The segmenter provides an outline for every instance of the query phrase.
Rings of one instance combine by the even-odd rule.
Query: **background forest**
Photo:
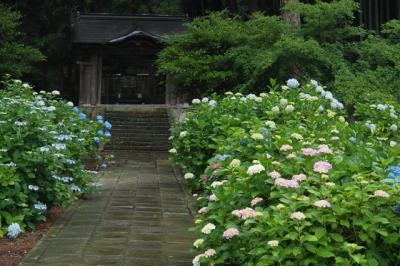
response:
[[[199,95],[212,92],[219,92],[227,90],[237,90],[245,92],[262,90],[273,79],[283,80],[290,76],[320,79],[336,91],[350,105],[362,95],[365,99],[372,98],[399,98],[398,88],[400,84],[398,77],[400,73],[399,54],[400,25],[398,21],[392,21],[383,26],[379,34],[359,26],[359,1],[351,0],[317,1],[309,1],[257,0],[198,0],[194,1],[184,0],[120,0],[104,1],[83,0],[61,1],[57,0],[45,1],[3,0],[0,9],[0,77],[7,73],[17,78],[22,78],[38,87],[59,90],[68,98],[77,81],[75,64],[70,40],[71,20],[77,11],[84,13],[108,13],[124,15],[148,14],[187,15],[195,20],[187,25],[186,34],[170,40],[159,61],[161,71],[174,77],[177,88]],[[288,23],[292,19],[301,22],[301,26]],[[209,13],[224,10],[222,13]],[[194,71],[187,72],[188,67]]]

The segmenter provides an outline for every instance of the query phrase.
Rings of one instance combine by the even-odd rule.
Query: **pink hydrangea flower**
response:
[[[220,168],[222,166],[218,163],[214,163],[210,166],[213,167],[211,168],[215,170]]]
[[[331,149],[330,149],[328,145],[324,144],[320,145],[318,147],[317,153],[320,154],[331,154],[333,153]]]
[[[315,156],[317,154],[317,150],[316,150],[312,148],[303,148],[302,151],[303,155],[308,156]]]
[[[315,172],[322,173],[327,173],[332,169],[332,165],[328,162],[324,161],[319,161],[315,163],[314,164],[313,169]]]
[[[377,197],[381,197],[388,198],[390,196],[389,193],[385,192],[387,191],[381,190],[377,190],[375,191],[374,192],[374,196]]]
[[[290,217],[291,219],[298,220],[304,220],[306,217],[304,213],[300,212],[295,212],[291,214]]]
[[[283,151],[288,151],[293,149],[294,148],[290,145],[286,144],[282,146],[281,146],[280,150]]]
[[[205,182],[206,181],[208,180],[208,176],[207,175],[204,175],[200,176],[200,179]]]
[[[269,176],[275,179],[278,178],[282,177],[281,176],[280,173],[276,171],[271,171],[273,172],[268,173]]]
[[[242,220],[246,220],[247,219],[256,217],[257,215],[256,211],[254,209],[247,207],[247,208],[240,210],[235,210],[231,213],[234,215],[242,219]]]
[[[223,232],[223,237],[228,240],[234,238],[232,237],[238,236],[240,232],[239,231],[238,229],[234,228],[229,228]]]
[[[208,258],[213,256],[216,255],[216,251],[213,249],[209,249],[207,250],[203,253],[204,257]]]
[[[252,207],[259,203],[260,202],[264,201],[263,200],[262,198],[258,197],[254,198],[251,202],[251,205]]]
[[[302,174],[294,175],[293,174],[292,180],[299,182],[303,181],[307,179],[307,176],[306,175],[301,173]]]
[[[324,208],[330,208],[331,206],[331,204],[326,200],[317,200],[319,201],[315,201],[313,205],[317,207]]]
[[[276,186],[290,188],[297,188],[299,186],[298,182],[294,180],[290,180],[282,178],[276,178],[274,182]]]

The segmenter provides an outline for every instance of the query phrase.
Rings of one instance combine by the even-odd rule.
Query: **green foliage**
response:
[[[213,13],[203,18],[198,18],[186,25],[186,32],[182,35],[170,39],[166,48],[161,52],[159,60],[161,71],[172,76],[183,90],[189,90],[197,95],[212,92],[222,92],[234,88],[242,92],[257,91],[265,87],[267,77],[274,77],[282,79],[292,72],[303,73],[322,78],[324,68],[330,67],[326,57],[326,53],[315,40],[306,40],[295,32],[291,31],[289,26],[278,17],[255,14],[247,21],[243,21],[238,17],[229,17],[227,13]]]
[[[0,67],[0,77],[7,73],[19,77],[31,71],[33,63],[40,61],[44,59],[43,55],[36,49],[21,42],[20,25],[21,18],[20,14],[1,4],[0,5],[0,56],[1,60]]]
[[[0,156],[0,230],[15,222],[19,224],[21,228],[30,228],[34,226],[33,222],[46,219],[44,215],[46,208],[54,206],[65,206],[69,204],[79,196],[94,190],[95,174],[91,171],[86,171],[83,156],[97,157],[98,147],[95,141],[99,130],[104,128],[104,124],[86,120],[83,114],[79,114],[73,110],[71,104],[57,98],[59,92],[55,91],[51,93],[33,93],[29,85],[18,80],[7,80],[4,85],[6,89],[0,92],[0,141],[1,145]],[[99,140],[107,143],[107,138],[99,135]],[[44,208],[40,209],[35,204],[44,204]]]
[[[398,131],[398,115],[400,108],[399,104],[383,104],[378,101],[357,104],[354,121],[348,122],[347,114],[330,92],[313,82],[297,88],[279,87],[274,85],[269,93],[263,93],[258,96],[252,94],[245,96],[238,94],[201,101],[196,100],[191,113],[173,129],[174,160],[194,175],[185,174],[185,184],[199,193],[196,197],[200,209],[196,219],[195,230],[201,238],[193,244],[201,254],[195,258],[194,265],[198,262],[207,265],[369,265],[395,265],[400,259],[398,252],[400,245],[400,151]],[[322,162],[332,167],[321,169],[316,166]],[[205,166],[203,171],[199,170],[201,164]],[[199,125],[204,125],[200,133]]]
[[[186,25],[186,34],[170,38],[167,42],[167,48],[161,52],[159,62],[161,71],[175,78],[176,87],[183,91],[190,91],[195,96],[216,92],[222,92],[230,90],[244,92],[258,92],[266,88],[268,78],[275,78],[282,82],[288,75],[300,78],[314,78],[322,81],[333,89],[346,104],[352,105],[359,101],[375,98],[384,99],[400,99],[399,86],[399,32],[399,22],[394,20],[382,26],[382,35],[355,26],[355,18],[359,4],[353,0],[337,0],[333,1],[318,1],[314,4],[307,4],[290,1],[283,9],[288,12],[298,12],[302,20],[301,28],[295,28],[283,21],[278,17],[255,14],[246,20],[240,17],[231,17],[226,13],[212,13],[207,16],[197,19]]]

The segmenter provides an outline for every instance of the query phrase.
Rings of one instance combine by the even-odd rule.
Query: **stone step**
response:
[[[168,139],[140,139],[136,140],[128,139],[122,139],[116,138],[109,142],[109,144],[117,144],[130,145],[155,144],[165,144],[169,145],[169,143],[170,143]]]
[[[151,145],[143,146],[130,146],[122,145],[124,146],[114,145],[108,145],[103,149],[106,151],[130,151],[134,152],[139,151],[167,151],[171,148],[168,146],[155,146]]]
[[[118,134],[113,134],[112,137],[113,137],[111,141],[116,140],[114,139],[123,140],[130,140],[135,141],[144,139],[152,141],[153,140],[167,140],[168,142],[169,136],[168,134],[161,134],[155,135],[147,134]]]
[[[157,133],[162,132],[170,132],[170,127],[168,126],[161,126],[143,125],[139,126],[135,125],[116,125],[110,130],[113,132],[117,132],[121,131],[130,132],[153,132]]]
[[[111,142],[105,146],[105,150],[134,152],[137,151],[167,151],[171,147],[168,139],[170,135],[170,125],[168,115],[165,110],[151,111],[147,112],[143,111],[116,111],[106,112],[105,117],[113,126],[111,130],[112,137]]]
[[[167,122],[169,121],[143,121],[139,122],[127,121],[120,121],[122,120],[112,121],[111,119],[110,123],[114,126],[118,126],[122,125],[122,126],[126,125],[133,126],[145,126],[149,125],[154,126],[168,126],[169,128],[170,124]]]
[[[124,123],[122,124],[130,123],[128,124],[137,123],[165,123],[169,124],[169,121],[166,119],[155,119],[137,118],[122,118],[120,119],[108,119],[112,124],[119,123]]]
[[[110,113],[108,112],[104,115],[107,117],[118,117],[116,118],[123,117],[148,117],[152,118],[155,117],[164,118],[168,118],[168,114],[166,113],[138,113],[132,112],[114,113]]]

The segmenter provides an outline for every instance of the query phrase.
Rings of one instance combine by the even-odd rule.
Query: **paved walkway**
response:
[[[187,231],[193,224],[184,195],[177,183],[165,154],[146,153],[126,156],[119,161],[119,166],[110,169],[102,179],[103,187],[99,192],[87,199],[80,201],[62,215],[44,237],[27,256],[20,265],[123,265],[144,266],[148,265],[161,266],[175,266],[191,265],[192,256],[190,252],[193,236]]]

